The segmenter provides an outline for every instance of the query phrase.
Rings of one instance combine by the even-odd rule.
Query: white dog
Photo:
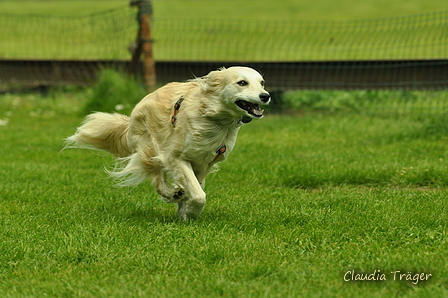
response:
[[[109,152],[117,157],[121,166],[109,174],[121,180],[121,185],[136,185],[149,178],[157,191],[166,203],[178,203],[178,215],[184,220],[199,217],[206,202],[206,195],[203,189],[206,177],[215,164],[225,160],[234,147],[239,129],[245,123],[263,116],[263,111],[259,106],[270,103],[270,95],[264,88],[263,78],[257,71],[246,67],[230,67],[211,72],[206,76],[181,83],[170,83],[148,95],[137,104],[130,117],[118,114],[94,113],[88,116],[74,135],[67,138],[67,147],[99,149]]]

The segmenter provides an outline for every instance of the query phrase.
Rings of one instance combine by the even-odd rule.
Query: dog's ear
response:
[[[212,71],[207,75],[205,77],[203,88],[205,93],[213,93],[218,92],[223,89],[226,85],[227,84],[226,79],[226,77],[224,73],[225,68],[220,68],[219,70],[213,71]]]

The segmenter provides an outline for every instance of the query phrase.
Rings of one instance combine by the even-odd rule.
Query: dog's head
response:
[[[254,118],[261,118],[263,115],[263,111],[260,106],[269,104],[270,100],[270,94],[264,88],[264,81],[260,73],[251,68],[236,66],[238,67],[222,68],[219,70],[210,72],[206,77],[204,91],[208,93],[212,93],[225,107],[233,116],[240,116]]]

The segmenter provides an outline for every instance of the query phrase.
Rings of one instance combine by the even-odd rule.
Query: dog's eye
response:
[[[265,85],[265,81],[261,81],[260,83],[263,88]]]
[[[248,84],[248,82],[244,80],[240,80],[242,81],[238,81],[237,84],[240,86],[247,86]]]

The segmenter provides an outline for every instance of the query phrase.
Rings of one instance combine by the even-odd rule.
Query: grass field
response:
[[[70,92],[54,92],[44,97],[34,94],[0,96],[0,239],[0,293],[6,297],[446,297],[448,293],[448,252],[447,232],[448,160],[446,119],[442,117],[386,117],[359,115],[305,114],[301,116],[270,115],[242,127],[235,150],[219,172],[210,176],[207,183],[208,203],[200,220],[182,224],[177,218],[174,206],[160,202],[148,182],[133,189],[115,187],[102,170],[103,166],[112,165],[111,157],[84,150],[62,150],[64,137],[72,134],[82,118],[79,114],[88,96],[84,91],[75,90]],[[383,273],[386,281],[351,281],[356,274]],[[428,280],[416,280],[417,273],[428,274]]]
[[[354,90],[350,91],[324,90],[296,90],[294,91],[288,91],[284,93],[280,107],[285,111],[292,110],[330,112],[337,112],[350,113],[394,115],[401,114],[426,115],[431,118],[437,115],[445,115],[448,111],[448,94],[445,90],[433,91],[384,90]]]
[[[302,20],[315,21],[340,21],[373,19],[405,16],[415,14],[448,10],[448,3],[437,0],[398,0],[394,1],[378,0],[365,1],[347,0],[334,1],[324,0],[317,1],[309,0],[284,0],[280,2],[273,0],[248,0],[244,1],[228,0],[152,0],[155,15],[159,17],[184,18],[219,18],[224,19],[228,18],[258,20],[281,20],[298,21]],[[16,14],[36,14],[62,16],[78,16],[129,5],[130,0],[0,0],[0,12]]]
[[[448,297],[448,202],[448,130],[445,111],[436,104],[446,101],[446,92],[288,92],[285,99],[297,114],[267,116],[242,127],[235,150],[219,172],[209,177],[206,189],[208,202],[200,219],[187,223],[178,221],[174,206],[163,203],[148,183],[132,188],[117,188],[101,169],[114,164],[110,156],[84,150],[62,150],[64,138],[72,134],[81,121],[87,98],[95,97],[95,90],[52,90],[45,96],[34,94],[0,94],[0,292],[2,297],[350,297]],[[203,0],[153,0],[159,18],[189,19],[201,15],[218,20],[231,16],[236,19],[267,20],[330,20],[341,21],[401,16],[448,9],[448,3],[437,1],[308,1],[258,1],[209,1],[214,5],[205,5]],[[74,17],[126,5],[128,1],[0,1],[0,13],[58,15]],[[31,43],[34,54],[39,53],[41,44],[50,43],[55,35],[74,46],[81,44],[93,58],[103,55],[86,24],[81,22],[79,26],[60,32],[49,30],[46,38],[19,41],[7,38],[0,42],[1,57],[27,52]],[[408,112],[406,116],[370,115],[370,100],[378,102],[389,111]],[[132,41],[136,34],[119,25],[117,17],[109,27]],[[354,281],[361,274],[381,279],[383,274],[386,281]],[[115,58],[126,55],[127,39]],[[31,36],[40,31],[39,22],[31,26]],[[174,56],[168,52],[173,45],[168,43],[166,60]],[[74,41],[75,33],[83,37],[82,41]],[[331,114],[335,111],[348,111],[350,114]],[[419,112],[414,114],[409,109],[409,103]],[[50,55],[61,55],[60,49]],[[19,37],[19,31],[10,36]],[[422,108],[430,114],[420,113]]]

